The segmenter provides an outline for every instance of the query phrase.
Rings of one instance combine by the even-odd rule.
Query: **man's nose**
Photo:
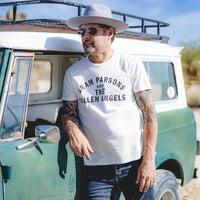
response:
[[[86,29],[84,36],[81,37],[85,39],[90,39],[91,37],[91,36]]]

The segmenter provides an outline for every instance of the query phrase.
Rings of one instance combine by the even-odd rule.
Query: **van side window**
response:
[[[32,74],[31,78],[30,91],[31,94],[40,93],[47,93],[50,91],[51,87],[51,71],[52,67],[50,61],[46,60],[35,60],[33,64]]]
[[[154,101],[160,101],[174,99],[177,97],[177,90],[173,64],[169,62],[143,62],[150,80],[152,88],[152,90]]]
[[[20,58],[20,59],[16,58],[10,81],[10,85],[7,98],[0,130],[0,140],[15,139],[21,139],[24,127],[24,126],[26,110],[26,104],[28,96],[29,86],[29,79],[31,71],[32,64],[32,60]]]

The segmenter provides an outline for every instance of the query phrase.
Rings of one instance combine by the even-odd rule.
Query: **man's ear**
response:
[[[115,30],[113,29],[115,28],[111,27],[108,29],[108,33],[110,37],[111,35],[113,38]]]

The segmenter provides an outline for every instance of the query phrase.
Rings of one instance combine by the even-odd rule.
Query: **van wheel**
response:
[[[167,170],[158,169],[156,172],[156,180],[154,186],[155,196],[155,200],[181,200],[181,195],[178,183],[177,184],[176,178],[173,173]]]

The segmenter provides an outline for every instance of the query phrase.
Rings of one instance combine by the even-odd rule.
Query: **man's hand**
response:
[[[146,192],[148,189],[149,188],[154,184],[156,176],[156,170],[155,163],[153,162],[145,163],[145,161],[143,161],[140,166],[138,170],[137,181],[136,179],[136,184],[140,184],[139,190],[141,191],[139,192]]]
[[[84,156],[87,157],[85,158],[89,160],[91,159],[90,157],[90,153],[94,153],[94,152],[91,147],[87,139],[83,134],[78,127],[74,127],[72,132],[71,130],[70,133],[68,133],[70,140],[70,147],[73,152],[78,156],[82,157]]]

